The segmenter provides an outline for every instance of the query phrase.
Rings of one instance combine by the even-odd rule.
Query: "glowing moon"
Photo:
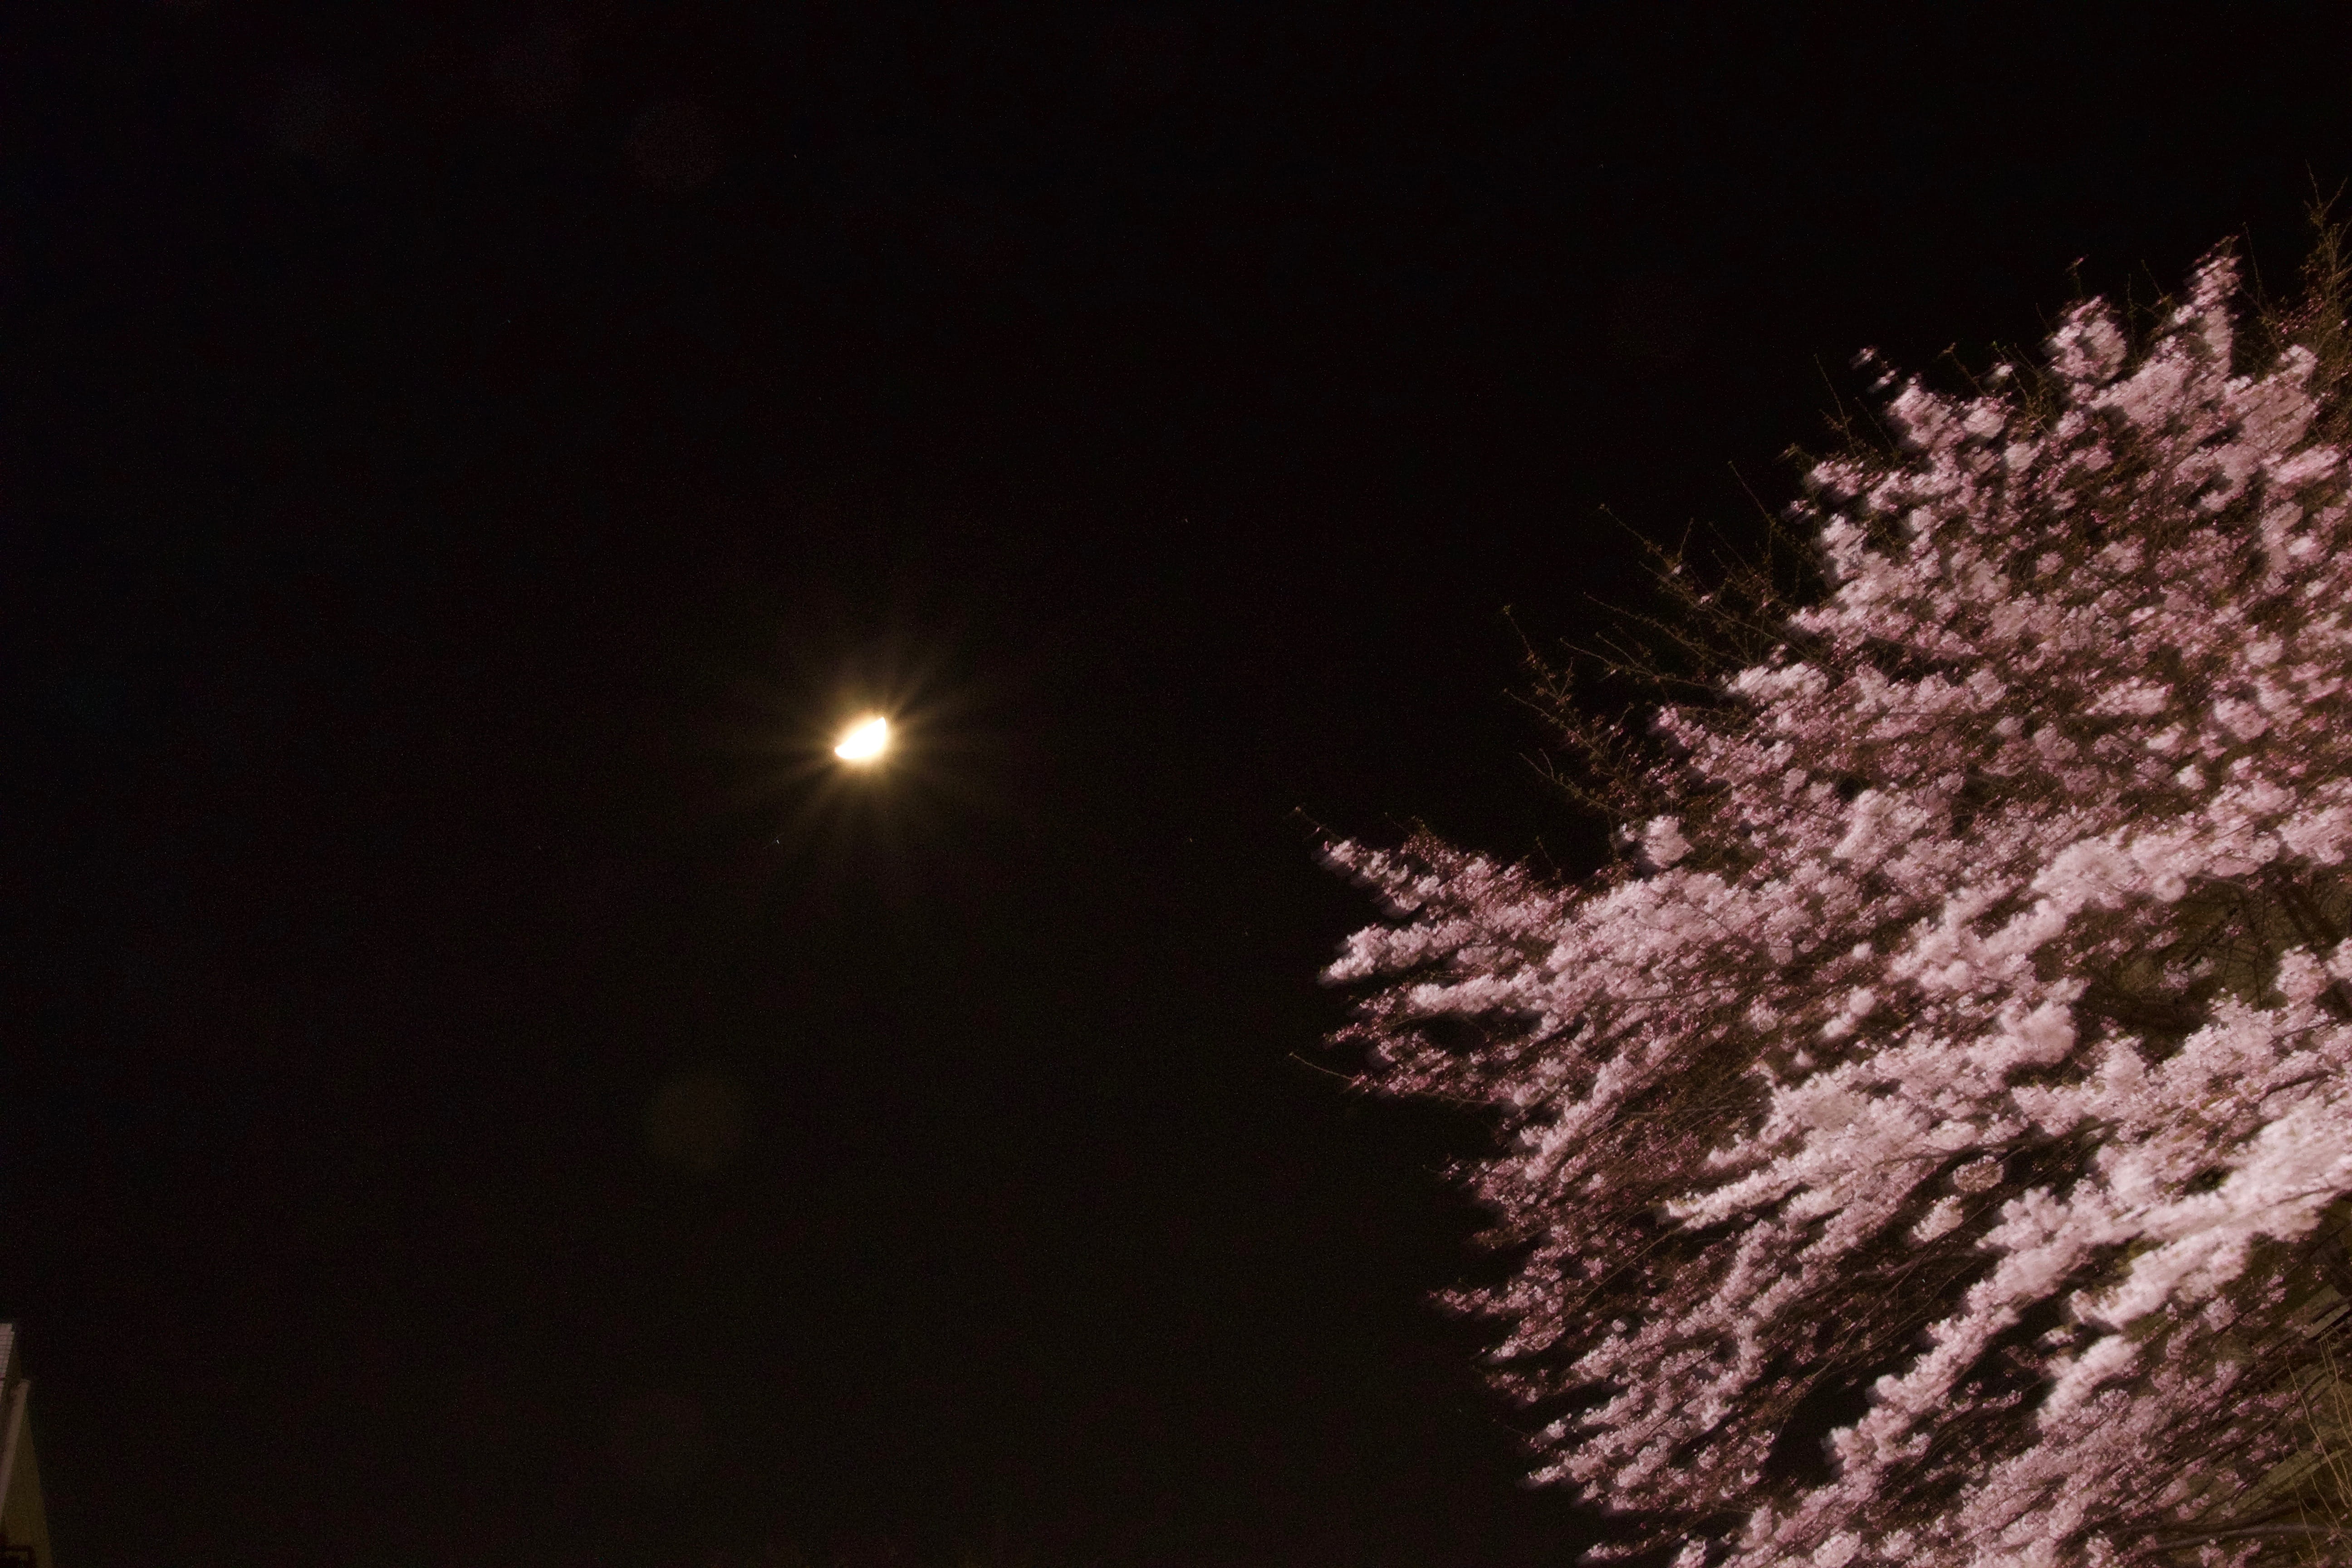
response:
[[[855,764],[871,763],[880,758],[888,746],[890,727],[886,718],[877,715],[860,721],[845,731],[834,749],[835,756]]]

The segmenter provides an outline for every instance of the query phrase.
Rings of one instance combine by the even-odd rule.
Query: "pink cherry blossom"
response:
[[[1518,1261],[1507,1281],[1445,1298],[1497,1325],[1492,1380],[1538,1411],[1534,1474],[1627,1518],[1630,1551],[1674,1546],[1678,1568],[2110,1563],[2252,1558],[2295,1543],[2252,1522],[2304,1430],[2297,1394],[2328,1286],[2323,1249],[2352,1192],[2352,500],[2347,338],[2327,265],[2298,309],[2248,321],[2231,259],[2219,255],[2138,334],[2096,299],[2066,314],[2040,364],[2011,363],[1965,395],[1890,381],[1880,416],[1893,441],[1816,464],[1795,519],[1817,554],[1818,591],[1793,598],[1750,572],[1744,610],[1690,593],[1729,655],[1639,736],[1563,711],[1633,853],[1572,882],[1419,837],[1394,849],[1339,841],[1330,857],[1380,896],[1390,918],[1352,936],[1328,977],[1358,988],[1366,1088],[1492,1107],[1506,1131],[1500,1152],[1460,1171]],[[1856,1411],[1810,1464],[1826,1394]]]

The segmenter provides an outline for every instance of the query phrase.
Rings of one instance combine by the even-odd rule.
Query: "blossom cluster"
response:
[[[2102,300],[2072,309],[2036,363],[2003,365],[1965,395],[1885,382],[1888,445],[1817,465],[1798,510],[1826,586],[1782,616],[1770,648],[1715,681],[1711,700],[1663,707],[1642,798],[1666,807],[1622,826],[1633,858],[1573,883],[1420,837],[1393,850],[1340,841],[1329,852],[1392,912],[1349,941],[1328,978],[1358,986],[1368,1088],[1489,1106],[1505,1125],[1504,1151],[1463,1171],[1517,1263],[1508,1280],[1449,1299],[1503,1325],[1491,1374],[1539,1415],[1537,1474],[1647,1526],[1626,1549],[1675,1545],[1677,1568],[2134,1562],[2202,1530],[2209,1559],[2245,1560],[2263,1543],[2222,1530],[2294,1444],[2294,1323],[2318,1290],[2315,1249],[2352,1186],[2352,961],[2344,867],[2352,847],[2352,526],[2334,340],[2328,302],[2247,329],[2232,260],[2218,255],[2137,338]]]

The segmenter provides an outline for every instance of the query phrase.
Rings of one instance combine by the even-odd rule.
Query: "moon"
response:
[[[887,718],[875,714],[858,721],[843,732],[834,750],[835,756],[845,762],[856,764],[867,764],[877,761],[889,747],[890,727]]]

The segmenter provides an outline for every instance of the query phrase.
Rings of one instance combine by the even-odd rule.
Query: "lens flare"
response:
[[[846,731],[834,749],[835,755],[845,762],[863,764],[877,761],[888,748],[891,729],[886,718],[877,715],[860,721]]]

